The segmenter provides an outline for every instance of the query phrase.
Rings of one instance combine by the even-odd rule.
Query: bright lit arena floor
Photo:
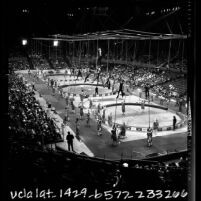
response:
[[[116,123],[121,124],[125,123],[127,126],[140,127],[148,127],[149,125],[149,107],[145,107],[144,109],[141,109],[141,106],[137,106],[127,105],[125,107],[125,115],[122,114],[122,109],[121,105],[119,106],[114,106],[106,108],[106,118],[111,113],[114,121],[116,115]],[[153,122],[157,119],[159,122],[161,127],[164,126],[172,126],[172,120],[173,116],[176,116],[178,122],[181,120],[179,116],[174,112],[172,111],[159,109],[150,107],[150,117],[151,127]],[[95,101],[94,104],[97,105],[100,103],[102,107],[103,106],[109,104],[121,103],[125,100],[125,103],[137,103],[142,101],[142,99],[139,100],[139,97],[138,97],[134,95],[130,96],[127,96],[123,98],[118,99],[116,103],[116,96],[113,96],[109,98],[105,97],[97,99],[98,98],[94,98],[91,100]],[[86,100],[85,104],[86,108],[89,103]]]
[[[102,106],[110,104],[126,102],[124,103],[139,103],[144,100],[134,95],[130,95],[123,98],[116,99],[116,95],[108,95],[112,92],[106,88],[99,87],[99,93],[104,94],[109,94],[106,96],[104,95],[100,97],[93,97],[95,90],[95,86],[84,85],[82,80],[78,80],[76,84],[82,84],[77,86],[64,87],[63,90],[68,93],[77,94],[77,96],[74,96],[75,100],[74,102],[76,107],[78,107],[80,103],[80,99],[79,95],[82,89],[84,89],[85,93],[91,97],[84,99],[84,113],[90,111],[91,117],[90,127],[86,127],[86,120],[80,120],[80,132],[81,142],[76,139],[74,140],[75,146],[75,151],[78,153],[84,153],[90,156],[94,156],[109,159],[131,158],[141,159],[146,157],[146,155],[154,153],[162,153],[185,150],[187,146],[187,126],[184,126],[175,130],[169,130],[157,132],[157,134],[153,136],[153,147],[147,147],[146,140],[147,136],[145,130],[140,131],[132,130],[126,130],[126,138],[121,140],[121,143],[116,146],[113,146],[110,134],[111,129],[106,122],[103,126],[103,136],[97,136],[97,127],[93,109],[89,110],[89,99],[91,99],[95,107],[100,103]],[[124,121],[127,126],[142,127],[147,128],[149,124],[149,107],[145,107],[143,111],[140,106],[136,106],[126,105],[126,109],[125,116],[122,116],[121,106],[115,106],[106,108],[106,119],[111,112],[114,121],[116,112],[116,123],[122,124]],[[42,81],[40,80],[35,82],[35,87],[45,101],[51,102],[52,106],[55,107],[60,119],[63,120],[65,109],[65,100],[57,95],[53,95],[51,89],[48,89],[47,85],[41,77]],[[157,119],[161,127],[166,126],[172,126],[172,119],[175,115],[179,123],[181,120],[180,116],[176,114],[173,110],[164,110],[150,107],[150,122],[152,126],[154,120]],[[73,77],[60,75],[58,76],[50,76],[60,82],[59,86],[63,85],[74,84],[75,82]],[[75,134],[75,118],[79,116],[79,108],[76,109],[76,114],[70,113],[70,121],[69,125],[66,129],[65,136],[68,129]],[[56,144],[62,149],[67,150],[67,143],[66,141]],[[29,78],[29,76],[25,75],[26,79],[33,81],[33,78]],[[90,84],[91,82],[85,82]],[[151,104],[155,104],[152,101]]]

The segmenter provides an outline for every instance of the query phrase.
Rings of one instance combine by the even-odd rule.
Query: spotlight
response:
[[[123,163],[123,165],[122,163],[123,167],[128,167],[128,163]]]
[[[27,40],[25,39],[22,40],[22,44],[23,46],[27,45]]]
[[[54,40],[53,42],[53,46],[57,47],[58,45],[58,40]]]

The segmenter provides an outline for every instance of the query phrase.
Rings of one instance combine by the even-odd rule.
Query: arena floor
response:
[[[113,147],[110,132],[111,129],[106,123],[103,127],[103,136],[97,136],[97,126],[95,117],[91,114],[91,127],[86,127],[86,120],[81,120],[80,129],[81,142],[75,141],[77,152],[80,153],[84,152],[85,154],[102,158],[111,159],[129,158],[138,159],[143,159],[146,155],[154,153],[163,153],[177,151],[186,149],[187,145],[187,128],[185,127],[172,131],[166,131],[158,132],[157,135],[153,136],[153,146],[149,148],[146,143],[146,132],[129,131],[126,133],[127,137],[121,141],[119,145]],[[126,116],[122,118],[121,107],[117,107],[116,114],[116,122],[122,123],[123,122],[132,126],[138,125],[147,127],[149,121],[148,114],[148,107],[143,112],[140,106],[126,106]],[[33,78],[25,75],[26,79],[35,82],[35,87],[45,100],[51,102],[53,107],[54,107],[61,118],[64,117],[65,100],[57,94],[53,95],[51,89],[48,89],[47,84],[41,80],[36,80]],[[151,122],[157,118],[160,125],[171,125],[173,115],[177,116],[178,122],[181,118],[172,111],[166,111],[154,108],[150,108]],[[93,103],[96,105],[100,103],[101,105],[115,103],[116,101],[116,95],[110,95],[112,96],[98,97],[92,97]],[[94,87],[81,85],[82,86],[72,87],[73,93],[80,93],[82,87],[86,90],[87,93],[94,93]],[[75,131],[75,120],[79,115],[79,109],[77,108],[75,114],[71,113],[69,126],[73,133]],[[121,103],[124,99],[127,102],[131,102],[142,101],[139,97],[133,95],[120,98],[116,102]],[[106,115],[112,112],[114,118],[116,106],[106,109]],[[67,145],[65,141],[57,144],[61,148],[67,150]],[[84,112],[88,111],[89,100],[85,98],[84,103],[85,108]],[[75,105],[78,106],[80,102],[79,96],[75,96]],[[107,88],[101,88],[99,91],[103,93],[108,93]],[[80,144],[78,143],[84,143],[84,146]],[[81,79],[79,82],[84,83]],[[58,79],[62,79],[60,75]],[[56,79],[55,75],[54,79]]]

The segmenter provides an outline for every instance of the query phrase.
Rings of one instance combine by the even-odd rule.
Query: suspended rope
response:
[[[149,40],[149,74],[150,72],[150,62],[151,54],[150,56],[151,52],[151,40]],[[151,119],[150,114],[151,116],[150,111],[150,105],[149,108],[149,129],[150,127],[150,117]],[[149,106],[150,104],[150,96],[149,94],[148,98]],[[150,86],[149,85],[149,87],[150,87]],[[149,89],[148,88],[148,90],[149,90]]]
[[[134,45],[135,43],[134,47],[133,60],[134,63],[136,56],[136,41],[134,41]]]
[[[115,49],[117,48],[117,42],[114,41],[113,46],[114,47],[113,54],[111,51],[111,56],[115,58],[116,56],[116,52],[119,52]],[[118,55],[118,54],[117,53],[117,55]]]
[[[89,44],[89,40],[87,41],[88,47],[87,46],[88,58],[88,64],[89,66],[90,58],[90,53],[89,48],[90,48]]]
[[[169,65],[170,63],[171,49],[171,44],[172,40],[170,40],[169,47],[168,60],[168,68],[171,66]]]
[[[151,40],[149,40],[149,67],[150,67],[150,63],[151,55]],[[150,68],[149,69],[150,72]]]
[[[182,54],[182,70],[184,68],[183,64],[184,56],[184,39],[183,41]]]
[[[180,53],[179,49],[180,51],[180,45],[181,41],[179,40],[178,50],[177,51],[176,56],[179,56],[179,51]]]
[[[42,56],[42,43],[41,41],[40,49],[40,53]]]
[[[80,40],[78,52],[79,52],[79,59],[78,62],[80,68],[81,66],[81,42]]]
[[[96,54],[96,69],[98,65],[98,39],[97,41]]]
[[[50,43],[49,43],[49,55],[48,55],[48,59],[50,59]],[[50,41],[51,42],[51,41]]]
[[[35,47],[35,53],[38,54],[37,49],[37,42],[36,40]]]
[[[56,58],[56,62],[57,60],[57,47],[56,45],[55,50],[56,54],[55,52]]]
[[[72,60],[72,64],[74,65],[74,55],[75,45],[75,41],[73,41],[72,45],[73,43],[73,48],[72,53],[73,51]],[[74,66],[72,67],[74,68]]]
[[[126,54],[126,56],[125,54],[126,58],[126,64],[128,64],[128,45],[127,41],[125,41],[126,45],[125,43],[126,52],[125,50]]]
[[[108,75],[108,71],[109,59],[109,39],[108,41],[108,48],[107,61],[107,73]]]
[[[159,47],[160,49],[159,45],[159,41],[158,39],[157,48],[157,67],[159,64],[159,60],[158,62],[159,54]]]
[[[123,58],[123,39],[122,41],[122,46],[121,55],[122,60]]]
[[[115,118],[114,123],[116,126],[116,117],[117,105],[117,99],[116,97],[116,101],[115,114]]]

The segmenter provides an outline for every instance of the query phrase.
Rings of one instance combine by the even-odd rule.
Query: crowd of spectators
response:
[[[169,71],[164,71],[160,69],[149,69],[145,68],[133,67],[125,65],[116,65],[113,67],[109,68],[109,73],[113,76],[111,76],[114,81],[115,79],[117,84],[119,79],[123,79],[126,85],[131,89],[141,88],[143,90],[146,85],[148,85],[153,93],[157,95],[157,96],[161,96],[168,100],[172,98],[176,98],[183,97],[186,95],[187,87],[186,81],[187,83],[187,81],[184,75],[184,74],[177,75],[179,74]],[[106,68],[105,66],[103,69],[102,75],[103,77],[107,77]]]
[[[19,54],[15,54],[17,55],[10,55],[8,61],[8,66],[9,70],[13,71],[18,70],[24,70],[29,69],[29,65],[28,61],[26,57]]]
[[[181,76],[181,78],[174,80],[173,80],[170,82],[165,83],[160,85],[157,85],[152,88],[153,92],[156,92],[154,93],[159,94],[167,99],[175,98],[177,99],[183,97],[181,98],[185,98],[187,94],[187,83],[186,78],[182,78]]]
[[[8,89],[9,106],[8,110],[9,116],[9,129],[11,140],[18,140],[22,142],[28,142],[42,145],[59,141],[61,137],[57,128],[55,125],[53,120],[47,116],[46,112],[43,110],[34,96],[34,84],[30,85],[26,84],[22,77],[21,78],[14,74],[9,76],[9,91]]]
[[[68,66],[63,57],[61,56],[56,56],[58,57],[53,56],[51,58],[50,56],[50,61],[53,65],[55,69],[61,69],[69,67]]]
[[[31,58],[33,65],[35,69],[50,69],[49,63],[48,62],[45,58],[45,57],[40,54],[35,53],[31,52],[33,53],[28,56]]]

